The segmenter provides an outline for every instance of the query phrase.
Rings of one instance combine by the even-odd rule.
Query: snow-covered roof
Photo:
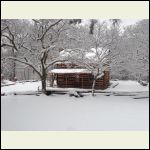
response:
[[[69,52],[66,52],[66,50],[62,50],[60,53],[61,58],[62,57],[66,57],[69,56]]]
[[[91,48],[88,52],[86,50],[84,56],[86,57],[84,58],[91,59],[96,59],[96,56],[99,55],[104,55],[102,54],[108,50],[100,47],[98,49],[97,47],[97,51],[95,48]],[[80,52],[81,50],[82,52],[82,48],[80,51],[80,49],[74,50],[76,51],[69,49],[67,49],[60,52],[60,54],[61,57],[67,57],[72,56],[76,55],[74,56],[79,56]]]
[[[96,57],[97,55],[102,56],[103,56],[104,53],[108,53],[109,51],[110,50],[106,49],[99,47],[98,49],[97,47],[97,51],[95,48],[91,48],[85,55],[86,58],[91,59],[96,59]]]
[[[49,72],[52,73],[57,73],[61,74],[62,72],[62,74],[67,73],[91,73],[89,70],[85,69],[71,69],[65,68],[67,69],[54,69]]]

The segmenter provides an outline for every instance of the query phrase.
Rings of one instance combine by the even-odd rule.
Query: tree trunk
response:
[[[22,71],[24,72],[24,76],[23,80],[26,80],[26,76],[25,69]]]
[[[46,69],[44,67],[43,60],[41,60],[42,68],[42,74],[41,78],[42,86],[42,93],[46,94],[46,80],[47,76]]]
[[[95,88],[96,78],[94,78],[92,86],[92,96],[96,96],[94,95],[95,91]]]
[[[41,81],[42,83],[42,93],[46,94],[46,77],[42,77]]]
[[[28,67],[28,80],[30,80],[30,76],[29,78],[30,75],[30,71]]]
[[[13,80],[16,76],[16,64],[14,60],[13,64],[14,62],[13,67]]]
[[[16,63],[13,59],[13,81],[16,76]],[[15,51],[13,47],[12,50],[12,56],[16,58]]]

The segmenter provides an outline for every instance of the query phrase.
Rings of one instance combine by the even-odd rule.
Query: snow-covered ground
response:
[[[143,86],[138,83],[139,82],[133,81],[123,81],[117,80],[119,81],[111,81],[111,86],[107,89],[102,91],[111,91],[115,92],[119,91],[130,92],[149,91],[149,86]],[[22,83],[18,82],[17,81],[15,85],[6,86],[1,88],[1,93],[10,94],[12,94],[16,92],[38,91],[38,89],[41,89],[41,82],[39,81],[37,82],[24,82]],[[60,91],[61,90],[72,90],[72,88],[59,88]],[[48,87],[48,89],[53,89],[58,90],[58,88],[55,87],[55,88]],[[113,85],[116,85],[117,83],[118,85],[113,88]],[[82,91],[84,90],[82,89],[81,89]]]
[[[71,97],[67,94],[63,95],[55,94],[48,96],[42,95],[38,96],[34,95],[9,95],[1,97],[1,130],[7,130],[11,131],[26,130],[35,131],[39,130],[44,131],[89,131],[112,130],[149,130],[149,98],[135,99],[131,96],[116,96],[112,95],[108,96],[105,94],[96,93],[96,96],[92,97],[90,93],[83,94],[86,96],[79,98]],[[106,90],[121,91],[142,91],[148,93],[148,87],[144,87],[134,81],[113,81],[113,83],[120,82],[115,88],[110,87],[110,88]],[[1,89],[1,93],[3,92],[8,93],[16,91],[37,91],[38,87],[40,86],[40,82],[28,82],[26,83],[18,83],[14,85],[3,87]]]
[[[1,93],[10,94],[12,94],[16,92],[25,92],[30,91],[28,92],[33,91],[38,91],[38,88],[41,87],[41,82],[39,81],[37,82],[16,82],[15,85],[13,85],[1,87]]]
[[[90,131],[97,130],[95,131],[102,130],[148,130],[149,122],[149,107],[148,103],[149,103],[148,99],[144,99],[136,100],[129,97],[123,97],[98,95],[95,97],[88,95],[81,98],[70,97],[67,95],[56,95],[46,96],[42,95],[40,96],[3,96],[1,102],[2,106],[1,115],[1,130],[49,130],[56,131],[60,130],[64,131],[73,130],[81,131],[90,130]]]
[[[16,83],[8,80],[4,80],[2,81],[1,82],[1,86],[12,85],[14,85]]]
[[[135,81],[129,80],[127,81],[123,80],[120,80],[116,81],[111,81],[112,85],[119,84],[114,88],[113,89],[111,85],[110,88],[106,89],[106,91],[123,91],[134,92],[138,91],[136,92],[141,91],[149,91],[149,86],[143,86],[137,82]]]

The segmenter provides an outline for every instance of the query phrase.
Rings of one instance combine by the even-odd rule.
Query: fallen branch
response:
[[[13,85],[15,85],[15,83],[10,83],[12,84],[1,84],[1,87]]]
[[[144,96],[146,97],[133,97],[133,99],[142,99],[149,98],[149,96]]]
[[[30,91],[18,92],[14,92],[16,91],[12,92],[5,93],[5,95],[37,95],[42,93],[43,92],[35,91]]]
[[[120,84],[118,83],[117,83],[111,87],[114,88],[118,85]]]
[[[112,95],[117,96],[137,96],[137,94],[115,94],[115,93]]]

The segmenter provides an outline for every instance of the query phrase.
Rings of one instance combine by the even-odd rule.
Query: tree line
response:
[[[120,27],[121,19],[114,19],[108,20],[110,24],[106,21],[99,22],[99,21],[93,19],[89,20],[89,24],[82,24],[82,19],[33,19],[31,20],[5,19],[1,21],[1,73],[7,78],[13,78],[17,76],[17,72],[20,68],[26,72],[28,71],[28,78],[33,79],[33,75],[35,74],[39,77],[42,82],[42,88],[44,93],[46,90],[46,81],[47,75],[49,70],[52,69],[57,62],[73,61],[77,64],[82,66],[90,70],[94,76],[93,85],[93,90],[95,81],[103,74],[104,68],[105,70],[108,65],[110,70],[112,80],[113,79],[122,79],[126,80],[130,79],[135,80],[149,80],[149,20],[142,20],[133,25],[126,27],[123,32]],[[90,53],[92,48],[96,49],[92,53],[96,54],[94,59],[92,59],[94,62],[91,63],[91,60],[85,57],[87,53]],[[66,57],[62,57],[59,53],[63,50],[68,52],[68,48],[70,54],[73,54]]]

